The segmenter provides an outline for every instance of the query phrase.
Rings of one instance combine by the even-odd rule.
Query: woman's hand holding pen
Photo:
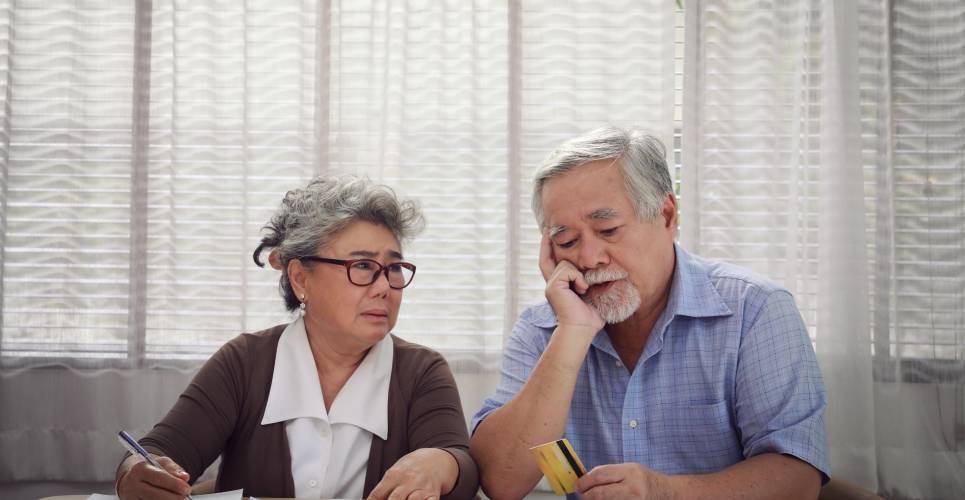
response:
[[[159,469],[147,462],[144,458],[137,455],[132,455],[121,464],[122,474],[116,486],[117,494],[121,500],[143,499],[158,500],[181,500],[190,493],[191,487],[187,482],[190,478],[189,474],[169,457],[154,457],[163,470]]]

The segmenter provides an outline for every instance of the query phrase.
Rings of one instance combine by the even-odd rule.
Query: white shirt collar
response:
[[[391,335],[387,335],[372,347],[333,401],[330,415],[326,410],[316,368],[302,318],[298,318],[285,329],[278,342],[271,385],[265,410],[261,424],[265,425],[303,417],[322,419],[330,424],[347,423],[360,427],[387,440],[388,426],[388,395],[394,351]]]

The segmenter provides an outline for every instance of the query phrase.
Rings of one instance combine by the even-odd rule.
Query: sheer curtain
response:
[[[441,350],[453,363],[467,412],[472,413],[492,386],[501,343],[521,309],[541,296],[542,281],[535,266],[538,236],[529,208],[529,180],[536,163],[564,138],[604,123],[640,126],[673,141],[676,6],[672,0],[605,2],[502,1],[164,0],[57,2],[0,0],[0,353],[0,480],[110,480],[120,452],[113,435],[121,428],[143,434],[167,409],[202,360],[232,336],[286,321],[274,271],[255,268],[250,255],[259,238],[259,230],[287,190],[322,172],[355,172],[392,185],[400,194],[421,200],[428,228],[405,252],[419,267],[419,278],[406,294],[396,334]]]
[[[784,2],[693,0],[687,2],[686,44],[678,43],[673,0],[598,2],[509,1],[167,0],[57,2],[0,0],[0,481],[39,479],[107,480],[120,454],[113,435],[121,427],[142,434],[166,410],[201,361],[231,336],[285,321],[273,271],[256,268],[249,258],[263,224],[286,190],[321,172],[352,172],[370,176],[422,201],[428,230],[406,250],[419,267],[419,279],[407,293],[396,334],[442,350],[454,365],[467,412],[473,412],[491,386],[502,340],[520,310],[541,296],[542,284],[535,265],[538,235],[529,210],[529,180],[533,168],[560,140],[603,123],[644,127],[673,145],[680,133],[681,241],[691,251],[754,268],[791,288],[810,328],[829,391],[828,423],[834,473],[894,497],[959,497],[965,495],[965,261],[965,7],[959,0],[795,0]],[[686,46],[682,116],[673,66]]]
[[[688,2],[681,185],[682,243],[700,254],[744,264],[768,275],[792,289],[812,334],[829,394],[828,420],[832,473],[894,498],[954,498],[965,494],[965,441],[963,304],[965,300],[965,196],[965,99],[965,21],[965,6],[956,1],[871,0],[855,2],[809,0],[769,3],[708,1]]]

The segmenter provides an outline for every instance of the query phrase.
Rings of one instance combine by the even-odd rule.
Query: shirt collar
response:
[[[387,440],[388,426],[388,393],[394,352],[394,348],[391,336],[387,335],[370,349],[363,360],[340,391],[332,405],[330,414],[326,411],[314,359],[312,355],[302,317],[287,326],[279,339],[269,394],[261,425],[265,425],[297,418],[316,418],[332,423],[346,423],[358,426]]]
[[[689,254],[674,242],[675,266],[667,303],[665,309],[657,320],[638,363],[644,362],[662,349],[665,331],[675,316],[704,317],[726,316],[732,314],[731,309],[727,306],[710,277],[707,262]],[[598,333],[591,344],[596,348],[618,359],[616,351],[607,335]]]
[[[676,315],[694,317],[707,317],[726,316],[733,313],[724,301],[710,277],[710,271],[705,260],[693,256],[684,250],[675,241],[674,246],[676,257],[675,269],[666,310],[671,314],[666,317],[671,318]]]

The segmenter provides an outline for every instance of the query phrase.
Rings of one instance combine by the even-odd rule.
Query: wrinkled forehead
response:
[[[598,160],[579,165],[546,180],[540,190],[540,208],[543,214],[543,224],[548,228],[560,223],[572,223],[576,220],[612,218],[615,212],[623,211],[628,201],[625,180],[622,171],[613,160]]]
[[[373,258],[377,257],[402,258],[402,250],[398,239],[386,225],[360,219],[352,222],[335,232],[329,240],[319,245],[319,250],[336,252],[355,258]]]

